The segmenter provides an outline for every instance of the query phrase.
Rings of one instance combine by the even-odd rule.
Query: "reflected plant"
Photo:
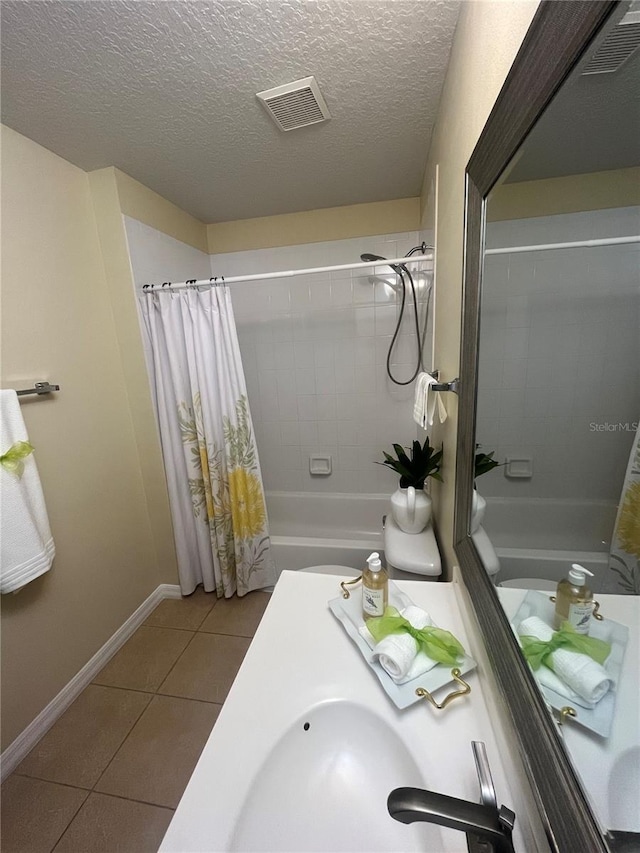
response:
[[[492,451],[488,453],[477,452],[474,459],[474,489],[475,487],[475,481],[482,475],[504,464],[497,461],[493,458],[496,451]],[[476,445],[476,452],[481,446],[478,442]]]

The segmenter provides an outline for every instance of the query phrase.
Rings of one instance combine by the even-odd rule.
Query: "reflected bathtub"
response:
[[[617,508],[613,502],[595,501],[555,500],[539,498],[507,498],[487,497],[487,506],[483,526],[495,549],[501,565],[498,582],[520,578],[545,578],[556,582],[565,577],[570,564],[576,562],[593,572],[595,577],[588,582],[595,593],[618,593],[617,576],[608,570],[608,554]]]

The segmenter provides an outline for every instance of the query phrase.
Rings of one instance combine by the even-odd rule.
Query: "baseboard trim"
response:
[[[0,781],[4,780],[24,758],[111,658],[131,636],[163,599],[181,599],[180,586],[171,584],[160,584],[125,622],[40,713],[0,755]]]

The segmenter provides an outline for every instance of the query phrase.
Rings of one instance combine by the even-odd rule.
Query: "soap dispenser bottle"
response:
[[[388,576],[381,563],[378,552],[373,552],[367,559],[367,565],[362,574],[362,607],[364,620],[383,615],[388,602]]]
[[[588,635],[590,622],[593,610],[593,593],[586,585],[585,574],[593,577],[593,573],[578,564],[572,564],[567,578],[560,581],[557,587],[554,621],[554,629],[559,629],[564,621],[568,621],[573,627],[577,633]]]

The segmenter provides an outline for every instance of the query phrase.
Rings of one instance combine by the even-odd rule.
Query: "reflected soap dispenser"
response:
[[[558,630],[566,620],[572,625],[576,632],[585,635],[589,633],[589,627],[593,609],[593,592],[586,585],[586,575],[593,577],[593,573],[577,563],[572,565],[567,578],[560,581],[557,587],[554,621],[554,629]]]
[[[364,620],[383,615],[388,602],[388,576],[381,563],[378,552],[373,552],[367,559],[367,565],[362,574],[362,607]]]

